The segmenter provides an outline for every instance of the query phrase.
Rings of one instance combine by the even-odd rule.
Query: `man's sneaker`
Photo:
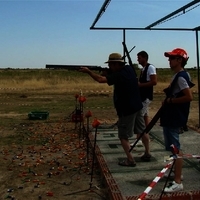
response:
[[[139,140],[136,145],[136,147],[142,147],[143,145],[142,141],[140,140]],[[131,148],[133,146],[135,142],[134,142],[130,144]]]
[[[141,158],[141,160],[145,162],[149,162],[151,159],[151,155],[149,154],[144,153],[140,158]]]
[[[163,177],[166,178],[168,177],[168,175],[170,179],[173,179],[175,175],[173,170],[170,175],[170,176],[169,175],[170,169],[168,169],[165,173]],[[183,180],[183,175],[181,175],[181,180]]]
[[[183,190],[183,184],[181,183],[179,184],[174,181],[168,185],[164,190],[165,193],[168,193],[175,192]]]
[[[143,144],[141,140],[139,140],[136,145],[137,146],[139,147],[140,145],[140,147],[144,145]]]

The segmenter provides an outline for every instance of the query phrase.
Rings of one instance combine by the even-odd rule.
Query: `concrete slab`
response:
[[[165,151],[163,139],[162,128],[157,123],[150,132],[150,145],[152,156],[151,162],[142,162],[140,158],[144,151],[144,147],[142,146],[135,147],[132,152],[137,164],[136,167],[129,167],[119,166],[118,162],[126,157],[119,141],[117,134],[117,128],[112,126],[102,126],[97,129],[96,146],[96,154],[102,173],[109,188],[110,195],[110,199],[137,199],[145,190],[158,174],[169,162],[164,162],[164,157],[170,155],[170,152]],[[200,200],[200,160],[196,158],[184,158],[183,172],[184,180],[183,179],[184,190],[181,192],[170,194],[166,194],[162,195],[162,199],[171,199],[175,198],[180,200],[185,199]],[[180,139],[183,151],[186,154],[191,154],[200,155],[200,133],[199,133],[189,128],[189,131],[180,134]],[[162,178],[152,187],[144,199],[153,200],[160,199],[162,190],[166,182],[166,179]],[[91,143],[94,143],[94,137],[91,138]],[[95,131],[92,131],[92,135],[94,136]]]

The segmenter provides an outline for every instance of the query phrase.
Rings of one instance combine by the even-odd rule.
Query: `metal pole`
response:
[[[200,99],[199,101],[200,93],[200,76],[199,61],[199,51],[198,36],[198,30],[195,31],[196,35],[196,52],[197,56],[196,54],[197,59],[197,63],[198,75],[198,99],[199,113],[199,120],[198,129],[200,126]]]
[[[90,188],[91,190],[93,179],[93,174],[94,170],[95,156],[96,145],[97,135],[97,126],[95,129],[94,145],[93,148],[93,153],[92,164],[91,177],[90,184]]]
[[[124,28],[123,31],[123,42],[126,44],[125,40],[126,42],[126,35],[125,37],[126,33],[125,34],[126,30]],[[126,61],[125,50],[123,47],[123,51],[124,61]]]

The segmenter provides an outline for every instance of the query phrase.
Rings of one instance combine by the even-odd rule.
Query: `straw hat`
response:
[[[111,53],[109,56],[108,61],[107,61],[104,63],[117,62],[126,63],[122,57],[121,54],[117,53]]]

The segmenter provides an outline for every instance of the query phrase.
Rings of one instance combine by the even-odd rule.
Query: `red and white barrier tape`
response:
[[[168,169],[170,168],[173,163],[173,161],[170,162],[161,170],[150,184],[145,190],[139,197],[138,200],[143,200],[146,196],[153,188],[157,183],[163,176]]]
[[[164,160],[165,162],[168,161],[178,158],[184,158],[182,159],[187,158],[193,158],[200,159],[200,155],[188,154],[184,154],[181,156],[177,156],[179,155],[173,156],[174,155],[169,156],[165,156]]]
[[[143,200],[146,196],[153,188],[157,183],[163,176],[166,171],[170,168],[173,163],[174,160],[174,159],[179,158],[195,158],[200,159],[200,155],[186,154],[181,155],[183,156],[174,155],[165,157],[165,162],[168,161],[173,160],[173,161],[169,162],[157,175],[147,188],[145,190],[139,197],[138,200]]]

